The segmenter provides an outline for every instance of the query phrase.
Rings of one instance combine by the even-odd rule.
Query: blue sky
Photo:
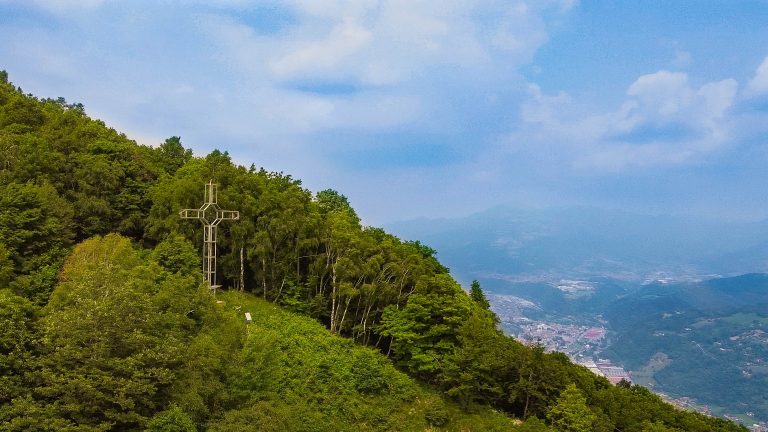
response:
[[[292,174],[313,191],[331,187],[347,195],[365,221],[375,225],[417,217],[446,217],[463,215],[501,204],[524,207],[590,205],[660,213],[700,213],[710,217],[768,218],[768,27],[768,0],[620,2],[560,0],[526,1],[220,1],[0,0],[0,65],[26,93],[84,103],[87,112],[144,144],[155,145],[176,134],[200,156],[215,148],[228,150],[237,162]]]

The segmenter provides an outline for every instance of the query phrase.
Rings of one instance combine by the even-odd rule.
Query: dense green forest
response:
[[[289,175],[235,165],[225,151],[194,158],[175,136],[156,147],[142,146],[86,115],[83,106],[60,99],[38,99],[11,85],[4,71],[0,77],[0,289],[0,430],[300,431],[365,430],[689,431],[746,430],[732,423],[674,408],[640,386],[611,385],[558,353],[545,353],[540,346],[527,346],[501,333],[479,285],[465,293],[426,245],[401,240],[377,228],[365,227],[345,197],[332,189],[313,194]],[[221,207],[240,210],[241,220],[219,227],[219,282],[232,289],[216,298],[199,283],[201,232],[198,222],[179,219],[178,210],[200,206],[204,182],[218,182]],[[246,310],[255,318],[250,325],[242,320]]]

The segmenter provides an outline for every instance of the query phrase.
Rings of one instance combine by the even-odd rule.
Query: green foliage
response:
[[[547,407],[551,405],[562,389],[567,379],[567,368],[558,364],[553,356],[545,354],[543,346],[537,344],[522,350],[518,362],[518,371],[515,380],[509,383],[508,394],[509,402],[516,406],[523,418],[527,418],[531,414],[543,417],[547,411]]]
[[[10,252],[4,244],[0,241],[0,287],[7,287],[9,283],[12,279],[14,274],[14,267],[13,263],[10,258]]]
[[[184,275],[192,275],[197,273],[201,266],[200,252],[195,249],[193,245],[182,236],[178,234],[171,234],[158,244],[151,252],[150,257],[167,271],[174,273],[179,272]]]
[[[0,184],[12,184],[23,185],[32,183],[40,187],[47,185],[54,190],[63,203],[52,207],[70,215],[69,222],[65,216],[59,221],[63,228],[59,235],[61,239],[71,240],[71,234],[77,242],[93,235],[115,231],[138,238],[142,235],[149,205],[146,194],[149,184],[155,181],[161,170],[154,165],[153,155],[157,150],[139,146],[99,121],[87,118],[81,104],[68,104],[63,100],[40,100],[27,96],[9,84],[0,84]],[[53,205],[54,201],[46,198],[46,203]],[[8,247],[15,248],[6,242]]]
[[[587,405],[585,397],[574,384],[570,384],[564,390],[553,407],[548,412],[547,417],[556,431],[563,432],[592,432],[597,418]]]
[[[177,378],[186,356],[186,344],[194,333],[196,325],[186,312],[207,303],[193,280],[164,272],[152,264],[145,264],[128,240],[116,235],[109,235],[103,238],[94,238],[77,246],[62,270],[60,284],[53,293],[40,322],[42,334],[41,384],[36,391],[58,417],[68,419],[75,425],[94,427],[134,428],[143,425],[168,399],[171,385]]]
[[[338,212],[348,213],[357,222],[359,222],[359,218],[347,199],[347,197],[332,189],[327,189],[316,193],[316,201],[321,213],[325,215]]]
[[[422,243],[418,240],[405,242],[410,246],[416,249],[422,258],[433,261],[436,267],[436,273],[449,273],[449,269],[438,262],[437,262],[436,258],[437,251],[434,249]]]
[[[57,277],[63,263],[63,257],[50,257],[50,263],[33,270],[28,274],[21,274],[11,281],[8,285],[13,292],[24,297],[41,306],[45,305],[57,281]]]
[[[10,290],[2,289],[0,293],[0,334],[0,405],[8,402],[14,398],[25,395],[27,391],[28,378],[24,375],[33,360],[38,336],[34,327],[36,308],[25,298],[14,295]]]
[[[69,203],[59,197],[55,189],[47,184],[41,185],[11,183],[0,188],[0,237],[4,239],[4,243],[0,245],[0,286],[9,287],[16,293],[25,297],[40,305],[44,305],[53,289],[58,271],[71,244],[72,238],[73,212]]]
[[[383,371],[385,370],[385,364],[383,358],[372,350],[358,350],[355,354],[350,372],[354,380],[356,390],[364,394],[380,394],[386,390],[389,385],[387,377]]]
[[[709,406],[715,412],[744,412],[746,403],[757,419],[768,417],[768,399],[763,397],[768,381],[768,373],[758,364],[768,356],[768,344],[753,336],[768,331],[765,295],[768,285],[768,278],[764,275],[744,275],[716,280],[661,286],[649,285],[607,310],[609,320],[616,323],[615,334],[609,354],[627,364],[634,370],[640,370],[655,359],[664,358],[663,367],[646,369],[661,390],[670,395],[695,395],[698,402]],[[701,379],[703,370],[708,379]],[[721,391],[725,387],[730,388],[728,392]]]
[[[334,336],[314,320],[289,313],[271,304],[248,295],[230,292],[220,295],[229,314],[241,318],[246,310],[253,315],[253,322],[247,325],[248,337],[243,349],[243,355],[235,358],[228,387],[233,389],[233,408],[220,419],[209,422],[209,430],[262,430],[332,431],[383,430],[396,431],[423,430],[431,424],[452,425],[457,422],[455,430],[504,430],[500,425],[509,426],[505,416],[483,408],[471,418],[452,403],[445,401],[435,391],[423,388],[395,368],[385,357],[369,348],[358,346],[347,339]],[[449,418],[453,419],[449,424],[443,423]]]
[[[217,417],[230,408],[237,395],[237,388],[229,386],[235,373],[237,365],[233,363],[233,359],[237,359],[244,335],[241,323],[228,318],[216,309],[209,309],[209,305],[201,304],[199,308],[189,309],[189,315],[202,324],[197,335],[188,342],[183,365],[179,368],[177,377],[168,392],[170,400],[190,415],[197,425],[201,425],[211,418]]]
[[[629,387],[609,387],[598,391],[594,394],[595,404],[601,407],[617,428],[629,431],[640,431],[650,423],[662,424],[668,428],[690,431],[732,430],[745,430],[744,428],[721,419],[712,418],[698,413],[683,412],[663,402],[659,396],[655,395],[645,388],[637,385]]]
[[[238,406],[251,404],[261,399],[275,396],[274,389],[279,388],[280,384],[279,380],[282,373],[280,367],[285,361],[283,352],[273,348],[280,343],[281,337],[280,333],[264,328],[251,328],[249,336],[246,340],[242,349],[235,358],[235,366],[229,374],[227,386],[231,402]]]
[[[660,422],[651,422],[646,420],[642,424],[642,432],[675,432],[679,431],[679,429],[667,427],[664,423]]]
[[[26,432],[33,431],[48,432],[103,431],[108,430],[107,425],[102,425],[101,427],[77,426],[67,419],[59,417],[51,406],[45,404],[29,395],[13,399],[9,404],[0,405],[0,431],[5,432]]]
[[[519,347],[495,328],[495,322],[483,311],[476,309],[458,330],[458,344],[452,353],[446,356],[443,361],[444,366],[440,379],[441,385],[447,389],[447,394],[455,398],[466,408],[478,403],[498,406],[504,402],[506,383],[514,377],[515,371],[511,368],[518,356]]]
[[[523,425],[516,429],[514,429],[518,432],[552,432],[552,430],[541,420],[534,416],[528,418]]]
[[[309,430],[303,427],[301,419],[305,413],[279,401],[260,401],[240,409],[228,411],[223,419],[210,423],[207,430],[211,432],[282,432]],[[315,424],[312,430],[323,431],[329,431],[333,430],[330,424],[326,423]]]
[[[6,256],[12,260],[17,274],[26,274],[66,254],[66,250],[71,244],[72,236],[73,212],[70,205],[62,199],[51,185],[45,184],[41,185],[10,183],[0,187],[0,236],[3,240]]]
[[[425,410],[424,416],[427,423],[431,426],[435,426],[440,427],[444,426],[448,424],[450,420],[449,414],[442,403],[434,403],[427,406]]]
[[[474,279],[471,284],[470,293],[470,297],[482,308],[488,310],[490,309],[490,303],[486,297],[478,281]]]
[[[158,163],[167,174],[172,175],[186,163],[192,159],[192,153],[191,149],[186,149],[182,146],[180,137],[174,136],[165,140],[163,144],[161,144],[157,150],[157,155]]]
[[[443,355],[450,353],[457,344],[458,330],[470,314],[471,300],[454,280],[447,275],[440,274],[419,282],[414,293],[409,298],[405,307],[398,309],[392,306],[386,308],[382,317],[380,334],[391,338],[392,353],[401,365],[414,374],[427,379],[434,378],[440,371],[440,361]]]
[[[45,121],[44,115],[40,106],[33,100],[21,97],[16,97],[5,103],[4,109],[0,114],[0,128],[21,131],[32,130],[41,126]]]
[[[146,431],[149,432],[196,432],[197,430],[193,422],[187,414],[177,406],[173,405],[170,409],[161,412],[155,415],[147,424]]]
[[[336,431],[511,430],[510,414],[531,419],[522,427],[537,427],[533,415],[568,424],[570,412],[592,412],[594,430],[641,431],[645,426],[697,431],[743,430],[731,423],[677,410],[641,387],[614,387],[557,353],[546,354],[538,347],[526,347],[496,331],[496,320],[478,283],[466,294],[437,260],[435,250],[417,241],[405,242],[377,228],[364,227],[344,195],[330,189],[314,195],[289,175],[233,165],[228,153],[217,151],[198,159],[173,136],[156,148],[141,146],[86,115],[82,105],[28,97],[0,76],[0,289],[0,317],[3,331],[0,337],[0,431],[178,429]],[[219,185],[219,205],[240,211],[241,220],[219,226],[219,281],[250,294],[225,293],[219,305],[199,283],[200,226],[198,222],[179,219],[178,209],[200,207],[204,184],[212,179]],[[572,383],[587,398],[566,398],[565,384]],[[255,321],[246,327],[243,312],[250,311]],[[278,306],[284,306],[308,317],[292,315]]]

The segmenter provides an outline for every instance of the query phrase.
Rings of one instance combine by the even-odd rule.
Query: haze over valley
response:
[[[762,394],[768,380],[768,274],[768,222],[717,221],[690,215],[662,216],[585,207],[522,210],[509,207],[498,207],[463,218],[405,221],[388,227],[403,238],[417,238],[438,251],[438,256],[466,286],[475,279],[489,292],[489,297],[505,331],[531,343],[543,343],[547,349],[566,352],[571,358],[617,381],[626,378],[649,387],[684,406],[723,416],[732,416],[747,424],[768,420],[768,402]]]

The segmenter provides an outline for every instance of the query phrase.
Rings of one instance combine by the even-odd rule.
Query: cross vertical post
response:
[[[204,280],[209,288],[216,292],[216,268],[217,250],[216,246],[217,236],[217,227],[224,220],[239,220],[239,211],[227,210],[223,210],[218,206],[217,199],[217,185],[210,180],[206,185],[204,196],[204,204],[198,209],[184,209],[179,212],[180,217],[184,219],[199,219],[203,226],[203,245],[202,268]]]

